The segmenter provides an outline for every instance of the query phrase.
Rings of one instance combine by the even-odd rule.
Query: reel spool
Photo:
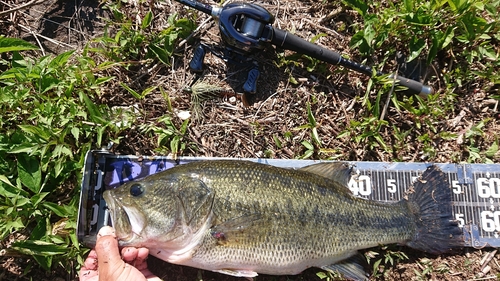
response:
[[[257,5],[245,3],[232,3],[221,8],[219,13],[214,15],[219,20],[219,28],[221,36],[226,45],[236,51],[248,53],[257,50],[261,50],[265,48],[265,43],[270,42],[273,35],[273,30],[272,25],[275,19],[273,15],[263,7]]]

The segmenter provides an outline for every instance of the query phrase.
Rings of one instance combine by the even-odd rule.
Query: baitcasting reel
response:
[[[247,78],[243,86],[243,91],[247,93],[255,93],[257,80],[260,75],[258,64],[247,55],[256,50],[261,50],[266,47],[266,43],[271,41],[273,30],[271,25],[274,21],[274,16],[268,11],[262,7],[257,5],[244,3],[234,3],[221,7],[211,7],[211,15],[218,19],[220,33],[226,48],[218,52],[209,46],[204,44],[200,44],[195,48],[193,57],[189,65],[191,70],[195,72],[201,72],[203,69],[203,61],[208,50],[224,60],[243,65],[250,65],[250,69],[247,74]]]
[[[247,57],[250,52],[263,49],[269,44],[309,56],[334,65],[341,65],[352,70],[363,73],[369,76],[384,74],[369,67],[344,58],[338,53],[314,44],[288,32],[273,27],[274,17],[269,11],[259,5],[247,3],[232,3],[222,7],[209,6],[193,0],[176,0],[183,4],[211,15],[218,20],[221,36],[225,44],[224,58],[231,57],[235,61],[242,63],[252,61]],[[391,78],[395,79],[399,85],[406,87],[410,93],[426,96],[434,92],[432,88],[419,82],[397,75],[391,75]],[[195,50],[190,66],[193,71],[198,72],[202,71],[204,57],[207,51],[213,51],[205,45],[201,44]],[[253,62],[254,66],[249,72],[243,90],[248,93],[255,93],[257,79],[260,74],[257,63]]]

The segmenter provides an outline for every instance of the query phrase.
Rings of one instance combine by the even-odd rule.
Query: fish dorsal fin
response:
[[[299,170],[304,171],[318,175],[332,180],[342,185],[347,187],[349,182],[351,178],[352,169],[347,163],[343,162],[327,162],[315,164],[300,168]]]

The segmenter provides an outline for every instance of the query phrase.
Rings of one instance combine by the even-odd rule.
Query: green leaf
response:
[[[71,56],[71,55],[76,51],[72,50],[63,53],[57,56],[50,62],[49,67],[56,68],[65,66]]]
[[[120,82],[120,85],[124,88],[133,96],[137,99],[141,100],[142,98],[140,94],[134,90],[124,83],[122,82]]]
[[[40,265],[43,268],[47,271],[50,271],[52,264],[53,257],[51,256],[46,256],[34,255],[33,257]]]
[[[324,279],[328,277],[326,274],[327,273],[321,272],[317,272],[316,274],[320,279]]]
[[[175,32],[170,32],[165,38],[165,43],[164,47],[165,49],[168,53],[172,53],[176,42],[179,37],[179,34]]]
[[[16,188],[9,180],[5,175],[0,175],[0,181],[1,181],[10,186]]]
[[[414,10],[414,4],[413,0],[403,0],[406,12],[413,12]]]
[[[368,5],[366,1],[360,0],[344,0],[343,2],[345,3],[352,8],[357,11],[360,15],[364,17],[366,14],[368,9]]]
[[[43,127],[30,125],[18,125],[19,128],[24,132],[40,138],[44,140],[45,141],[49,141],[51,137],[51,132],[47,129]]]
[[[441,48],[446,48],[452,41],[455,35],[454,30],[452,27],[448,27],[444,35],[444,39],[442,43]]]
[[[379,271],[379,267],[382,260],[383,259],[378,259],[378,261],[377,259],[373,265],[373,270],[374,272],[378,272]]]
[[[408,58],[408,62],[412,61],[413,60],[419,56],[423,49],[426,45],[425,40],[421,39],[423,38],[418,38],[414,37],[410,42],[409,48],[410,50],[410,55]]]
[[[12,201],[15,206],[19,208],[31,202],[30,201],[28,198],[21,196],[16,196]]]
[[[153,13],[150,11],[149,10],[142,21],[141,26],[142,29],[146,29],[151,23],[153,19]]]
[[[158,86],[152,86],[147,88],[141,92],[141,99],[143,99],[149,94],[154,91],[157,87]]]
[[[322,37],[326,37],[328,35],[325,33],[321,33],[319,34],[318,34],[311,39],[310,41],[311,43],[315,43],[316,41]]]
[[[40,165],[39,161],[35,157],[31,157],[24,153],[22,154],[18,154],[17,158],[18,162],[17,168],[18,172],[18,176],[21,181],[21,183],[35,193],[39,193],[41,186],[41,178],[42,180]]]
[[[60,205],[50,202],[43,202],[42,205],[50,210],[60,217],[67,217],[71,215],[71,213],[67,207],[68,206]]]
[[[49,218],[45,218],[47,219],[39,219],[36,226],[35,227],[31,232],[30,238],[35,240],[39,240],[43,238],[48,232],[47,226],[48,224]]]
[[[32,206],[36,206],[50,193],[48,192],[42,192],[37,194],[36,194],[31,197],[31,203],[34,205]]]
[[[311,127],[312,128],[316,127],[317,125],[316,120],[311,110],[311,108],[310,103],[307,103],[307,108],[308,120]]]
[[[493,158],[495,155],[499,150],[499,148],[498,141],[496,141],[487,149],[489,150],[485,151],[485,155],[490,158]]]
[[[66,159],[63,157],[61,157],[57,159],[54,164],[54,173],[55,177],[58,177],[61,173],[64,168],[63,163]]]
[[[467,9],[468,7],[473,1],[470,1],[470,4],[468,0],[448,0],[448,3],[453,11],[453,12],[458,13],[459,13]]]
[[[150,44],[148,47],[151,52],[155,54],[157,59],[166,65],[170,65],[170,59],[171,53],[166,51],[166,50],[155,44]]]
[[[49,256],[64,254],[68,252],[69,250],[67,246],[63,246],[38,240],[26,240],[24,241],[15,242],[11,245],[13,249],[24,254],[30,255]]]
[[[6,177],[2,175],[0,175],[0,181],[1,179],[0,186],[0,195],[7,198],[16,198],[20,195],[26,197],[30,196],[28,192],[15,186],[11,184],[7,184],[4,180],[6,179]]]
[[[182,135],[183,133],[183,135],[187,132],[189,121],[189,119],[186,119],[182,124],[179,130]]]
[[[309,158],[313,155],[314,151],[315,150],[306,150],[306,151],[303,156],[300,157],[301,159],[305,159]]]
[[[80,133],[80,128],[76,127],[74,127],[71,129],[71,133],[75,140],[76,140],[77,144],[78,144]]]
[[[300,143],[309,150],[314,150],[314,146],[308,141],[305,140]]]
[[[79,92],[80,99],[83,100],[86,105],[88,111],[90,115],[91,120],[96,123],[100,124],[104,122],[102,114],[99,109],[85,93],[81,92]]]
[[[376,32],[372,25],[367,25],[364,30],[364,37],[365,41],[368,45],[370,48],[372,45],[374,37],[375,39],[376,33]]]
[[[362,30],[354,34],[351,39],[349,44],[351,48],[355,48],[360,46],[360,45],[364,43],[364,31]]]
[[[32,154],[36,151],[37,151],[39,147],[38,146],[31,143],[22,143],[18,145],[14,145],[8,152],[8,153],[13,154],[25,153]]]
[[[273,134],[273,139],[277,148],[280,149],[282,148],[282,143],[278,137],[274,135]]]
[[[30,43],[20,39],[14,38],[0,37],[0,53],[17,51],[32,50],[37,50],[40,49],[36,46]]]
[[[104,77],[100,77],[95,80],[94,86],[98,85],[103,84],[112,80],[115,79],[115,76],[106,76]]]
[[[312,129],[312,133],[311,131],[313,141],[319,146],[321,146],[321,141],[319,137],[319,135],[317,131],[317,128],[315,127],[313,128]]]
[[[72,158],[73,158],[73,154],[71,150],[67,147],[65,145],[59,144],[53,148],[53,149],[52,153],[54,157],[58,157],[65,156]]]
[[[170,149],[175,158],[178,154],[179,150],[179,146],[181,138],[180,136],[174,136],[170,142]]]

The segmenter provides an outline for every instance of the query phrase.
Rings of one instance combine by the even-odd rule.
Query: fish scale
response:
[[[396,243],[413,245],[417,249],[435,252],[455,247],[462,232],[450,220],[451,215],[442,216],[440,212],[448,212],[447,207],[436,206],[426,189],[438,196],[450,196],[448,184],[438,169],[431,169],[424,181],[416,183],[415,193],[407,196],[411,199],[392,204],[367,200],[352,196],[345,185],[348,168],[335,164],[310,166],[303,170],[284,169],[247,161],[221,160],[217,161],[202,161],[178,166],[135,182],[128,183],[117,189],[105,192],[104,196],[112,214],[113,222],[121,245],[140,246],[161,250],[155,251],[158,257],[171,262],[238,276],[254,276],[258,273],[273,274],[297,274],[309,267],[323,267],[333,265],[355,254],[357,250],[384,244]],[[128,216],[128,222],[139,221],[133,217],[146,217],[143,226],[128,227],[123,216]],[[144,192],[139,196],[133,196],[129,190],[139,186]],[[141,232],[133,235],[122,233],[126,229],[138,229],[142,227]],[[450,241],[442,242],[443,234],[451,235]],[[418,222],[422,217],[432,222]],[[436,248],[430,248],[440,244],[444,244]]]

